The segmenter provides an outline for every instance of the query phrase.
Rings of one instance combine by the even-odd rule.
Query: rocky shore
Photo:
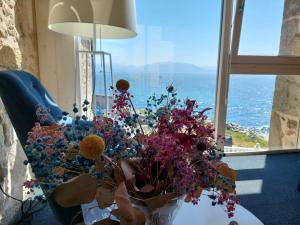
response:
[[[268,139],[269,129],[268,127],[254,128],[247,128],[243,127],[238,124],[234,123],[227,123],[226,126],[225,146],[234,146],[256,148],[267,148],[268,146]]]
[[[264,126],[258,128],[256,127],[249,128],[243,127],[236,123],[227,123],[226,126],[227,130],[232,130],[230,131],[238,132],[243,134],[247,134],[251,135],[251,133],[254,133],[263,137],[268,140],[269,128],[270,127]]]

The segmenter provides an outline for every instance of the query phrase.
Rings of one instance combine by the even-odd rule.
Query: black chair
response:
[[[39,81],[31,74],[23,71],[0,71],[0,95],[13,126],[23,148],[26,143],[28,133],[34,125],[37,120],[36,113],[37,108],[40,106],[50,109],[49,120],[45,125],[49,125],[58,122],[62,115],[62,111],[49,95],[47,91]],[[74,216],[81,210],[80,206],[68,208],[63,208],[56,204],[53,198],[51,196],[48,200],[53,212],[58,220],[63,224],[70,224]]]

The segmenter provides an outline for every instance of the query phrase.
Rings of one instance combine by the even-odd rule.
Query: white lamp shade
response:
[[[119,39],[135,37],[137,35],[136,30],[136,17],[135,0],[50,0],[49,5],[49,14],[48,27],[53,31],[69,35],[76,36],[87,37],[92,38],[94,34],[94,25],[96,25],[96,37],[100,38]]]

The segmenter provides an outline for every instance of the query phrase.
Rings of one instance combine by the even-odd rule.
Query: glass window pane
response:
[[[242,23],[241,37],[240,41],[239,52],[240,55],[277,55],[279,54],[282,23],[283,23],[284,0],[246,0],[244,10],[244,17]]]
[[[228,105],[227,114],[226,151],[250,151],[295,149],[299,146],[298,141],[299,120],[300,110],[299,104],[300,94],[296,87],[298,85],[296,81],[299,77],[295,76],[257,75],[231,75],[230,79]]]
[[[221,1],[200,0],[191,0],[188,4],[184,1],[162,0],[140,0],[136,2],[137,9],[138,35],[136,38],[124,40],[101,40],[102,51],[103,50],[112,54],[114,80],[125,79],[129,81],[131,86],[130,90],[134,96],[133,101],[136,107],[140,109],[145,108],[147,103],[147,98],[154,93],[159,94],[165,93],[165,89],[167,85],[173,84],[177,90],[179,97],[184,98],[188,97],[195,99],[200,103],[200,107],[214,107],[215,97],[216,76],[219,41],[220,20],[221,8]],[[98,83],[97,92],[101,92],[101,78]],[[208,117],[213,118],[213,110],[211,110]],[[98,40],[98,51],[100,44],[100,40]]]

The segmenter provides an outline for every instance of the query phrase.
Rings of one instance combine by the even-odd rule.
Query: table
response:
[[[178,213],[174,221],[173,225],[182,225],[186,224],[191,225],[228,225],[232,221],[237,221],[239,225],[263,225],[263,223],[254,215],[249,211],[240,205],[236,205],[236,209],[234,212],[235,216],[229,219],[226,212],[224,212],[224,208],[220,205],[212,206],[211,204],[212,200],[206,196],[207,192],[203,191],[203,194],[201,195],[200,202],[195,206],[191,204],[184,203]]]
[[[226,212],[224,211],[224,207],[219,205],[214,206],[210,203],[213,201],[207,196],[208,192],[204,191],[197,206],[190,203],[183,203],[182,207],[178,211],[177,215],[174,221],[173,225],[228,225],[232,221],[237,221],[239,225],[263,225],[263,223],[254,215],[246,209],[240,205],[236,205],[236,209],[234,212],[235,216],[229,219]],[[97,206],[98,202],[94,201],[90,203],[82,205],[83,212],[84,218],[86,225],[92,225],[92,221],[99,217],[100,214],[104,215]],[[91,210],[86,210],[89,208],[94,208]],[[104,214],[109,215],[109,211]]]

